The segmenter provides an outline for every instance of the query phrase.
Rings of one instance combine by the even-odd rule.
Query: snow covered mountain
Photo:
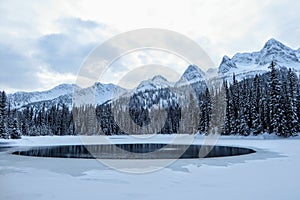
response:
[[[294,50],[286,46],[280,42],[274,39],[269,39],[266,43],[262,49],[258,52],[246,53],[237,53],[231,58],[224,56],[219,67],[219,71],[225,78],[232,75],[234,73],[240,78],[246,78],[254,75],[259,73],[260,74],[264,73],[268,71],[268,67],[273,60],[278,67],[292,68],[299,72],[300,72],[300,49]]]
[[[138,92],[148,90],[155,90],[165,88],[172,87],[173,85],[173,83],[169,82],[167,79],[162,76],[158,75],[156,75],[151,79],[144,81],[141,82],[134,91],[134,92]]]
[[[47,108],[53,105],[61,104],[63,103],[67,104],[71,109],[72,105],[97,104],[101,104],[107,101],[118,97],[122,95],[131,95],[134,93],[149,91],[156,91],[160,89],[168,88],[173,87],[183,87],[187,85],[191,85],[198,92],[203,88],[199,82],[204,80],[203,75],[204,74],[198,67],[194,65],[190,65],[185,71],[181,77],[176,83],[170,82],[164,77],[159,75],[155,76],[151,79],[143,81],[133,90],[127,90],[116,85],[112,84],[104,84],[97,82],[93,86],[86,88],[80,88],[74,84],[64,84],[57,86],[52,89],[46,91],[38,92],[19,92],[12,94],[8,94],[8,99],[11,103],[11,108],[20,108],[24,106],[29,105],[36,108],[41,108],[44,104],[46,108]]]
[[[13,94],[8,94],[8,100],[13,108],[19,108],[25,105],[43,101],[47,101],[52,100],[64,95],[73,94],[74,90],[78,88],[79,87],[74,84],[62,84],[57,86],[52,89],[46,91],[36,92],[17,92]]]
[[[11,108],[20,108],[24,106],[29,105],[38,108],[45,104],[46,108],[52,106],[50,105],[55,105],[65,103],[71,108],[73,103],[77,103],[78,105],[87,104],[101,104],[108,100],[123,94],[126,90],[118,86],[111,84],[104,84],[97,82],[93,86],[86,88],[81,89],[77,85],[73,84],[64,84],[57,86],[52,89],[46,91],[38,92],[19,92],[12,94],[8,94],[8,100],[11,104]],[[74,102],[74,94],[76,94],[76,102]]]
[[[134,92],[138,92],[148,90],[154,90],[172,87],[180,87],[195,84],[204,81],[204,73],[200,68],[195,65],[189,65],[182,75],[180,79],[178,81],[174,83],[170,82],[165,78],[164,77],[159,75],[155,76],[151,79],[144,81],[142,81],[134,91]]]
[[[118,97],[124,94],[127,90],[113,84],[103,84],[99,82],[98,82],[93,85],[93,86],[86,88],[76,90],[73,96],[73,104],[77,106],[79,105],[92,104],[94,105],[101,104],[107,101]]]
[[[299,60],[300,60],[300,47],[296,52],[296,54]]]
[[[204,72],[200,70],[200,68],[195,65],[189,65],[187,69],[185,71],[181,77],[177,83],[176,81],[175,87],[178,87],[183,86],[189,84],[193,84],[204,80]]]
[[[101,104],[109,100],[120,97],[122,95],[130,95],[147,91],[157,91],[161,89],[172,87],[181,88],[185,88],[188,84],[195,90],[197,94],[205,89],[206,85],[204,77],[204,72],[195,65],[189,65],[179,80],[175,83],[171,82],[159,75],[155,76],[151,79],[143,81],[133,90],[128,90],[113,84],[108,84],[96,83],[92,86],[87,88],[80,88],[74,84],[63,84],[46,91],[38,92],[18,92],[13,94],[9,94],[8,98],[13,108],[20,108],[27,105],[38,107],[42,106],[44,104],[47,106],[64,103],[68,104],[71,109],[73,103],[78,105],[87,104]],[[222,78],[231,80],[233,72],[236,76],[236,78],[241,79],[251,77],[257,74],[262,74],[269,71],[268,67],[273,60],[278,67],[282,67],[293,68],[300,75],[300,49],[294,50],[274,39],[269,39],[260,51],[249,53],[237,53],[231,58],[224,56],[218,69],[211,69],[206,72],[206,78],[209,77],[213,80],[213,75],[218,71]],[[76,95],[76,103],[74,100],[74,91]]]

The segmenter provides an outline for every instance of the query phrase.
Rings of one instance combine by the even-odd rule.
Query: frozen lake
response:
[[[254,149],[256,153],[238,156],[197,159],[182,159],[176,160],[163,168],[149,173],[132,174],[115,170],[97,159],[76,159],[21,156],[11,154],[12,149],[6,149],[0,152],[0,180],[1,188],[0,199],[26,199],[30,200],[41,199],[90,199],[95,198],[118,199],[172,199],[195,198],[228,199],[299,199],[300,194],[298,185],[300,178],[299,170],[300,166],[300,138],[280,139],[257,137],[240,138],[236,137],[222,137],[215,143],[219,146],[230,146]],[[82,139],[75,136],[47,137],[25,137],[21,140],[1,140],[1,146],[8,146],[16,148],[23,148],[71,145],[82,145]],[[105,141],[118,144],[132,144],[142,139],[126,136],[105,137]],[[172,136],[162,135],[148,139],[148,142],[163,143],[169,141]],[[203,136],[194,139],[193,144],[199,145],[203,144]],[[125,167],[131,165],[130,160],[123,160]],[[95,144],[99,143],[96,138],[88,137]],[[154,163],[160,161],[153,159]]]

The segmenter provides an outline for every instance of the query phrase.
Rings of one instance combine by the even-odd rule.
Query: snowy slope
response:
[[[74,94],[76,94],[76,101],[78,105],[87,104],[101,104],[108,100],[123,94],[126,90],[118,86],[111,84],[103,84],[97,82],[92,86],[87,88],[81,89],[74,84],[63,84],[55,87],[47,91],[37,92],[19,92],[12,94],[8,94],[8,99],[11,103],[12,108],[20,108],[27,105],[37,108],[39,108],[45,104],[46,109],[53,105],[61,104],[63,103],[67,104],[71,109],[74,98]]]
[[[103,84],[99,82],[90,87],[81,89],[75,85],[70,85],[74,88],[68,90],[64,88],[66,88],[66,84],[58,86],[48,91],[43,92],[39,92],[25,93],[21,97],[19,92],[8,96],[13,103],[12,107],[19,108],[25,105],[29,105],[36,108],[41,108],[45,104],[46,109],[51,106],[64,103],[68,105],[70,109],[73,105],[80,106],[78,105],[95,104],[101,104],[107,101],[112,99],[117,98],[123,95],[131,95],[134,93],[149,91],[155,91],[159,89],[174,87],[180,87],[189,84],[197,86],[198,83],[203,80],[203,73],[196,65],[190,65],[183,74],[179,81],[175,83],[170,82],[166,79],[159,75],[155,76],[151,79],[143,81],[133,90],[127,90],[113,84]],[[149,97],[149,99],[153,99],[155,97]],[[197,91],[202,89],[196,88]]]
[[[175,86],[178,87],[185,85],[190,84],[196,83],[204,80],[204,72],[199,69],[200,68],[195,65],[189,65],[187,69],[185,71],[181,77],[178,82],[176,82]]]
[[[151,79],[144,81],[141,82],[135,90],[134,92],[138,92],[148,90],[155,90],[164,88],[175,87],[179,87],[193,84],[198,83],[202,81],[204,81],[204,72],[195,65],[189,65],[182,75],[180,79],[176,82],[174,83],[170,82],[166,79],[163,77],[159,75],[155,76]]]
[[[224,77],[231,76],[235,73],[239,79],[246,78],[253,75],[265,73],[268,69],[268,67],[273,60],[276,64],[279,67],[294,68],[298,72],[300,72],[300,61],[299,57],[300,53],[299,48],[298,50],[294,50],[286,46],[280,42],[274,39],[269,39],[261,50],[257,52],[247,53],[238,53],[234,55],[231,59],[226,56],[224,56],[221,63],[219,67],[219,71]]]
[[[52,100],[65,95],[72,94],[74,90],[79,88],[74,84],[62,84],[57,86],[52,89],[46,91],[36,92],[17,92],[13,94],[8,94],[8,101],[10,101],[12,107],[15,108],[19,108],[25,105],[34,103],[44,101]]]
[[[72,98],[73,94],[71,93],[68,94],[62,95],[56,98],[48,100],[39,101],[27,104],[24,106],[29,106],[34,108],[35,109],[39,110],[43,108],[43,106],[46,110],[51,107],[56,105],[61,106],[62,104],[66,104],[71,111],[72,105]],[[21,108],[22,110],[22,107]]]
[[[127,93],[127,95],[131,95],[135,93],[139,96],[136,96],[138,102],[145,107],[151,107],[155,102],[159,102],[158,104],[162,107],[166,108],[171,105],[175,105],[175,102],[179,102],[179,96],[183,97],[189,95],[189,91],[193,93],[199,94],[200,92],[205,90],[206,84],[204,78],[204,73],[195,65],[190,65],[184,72],[181,77],[177,82],[173,83],[168,81],[163,77],[159,75],[155,76],[151,79],[141,82],[131,93]],[[167,94],[163,91],[159,91],[159,89],[164,89],[166,88],[170,89],[169,94]],[[182,101],[186,100],[188,99],[183,98]],[[181,91],[179,95],[179,90]]]
[[[76,90],[73,96],[73,100],[74,100],[73,104],[77,106],[87,104],[93,104],[98,105],[96,104],[101,104],[111,99],[116,98],[125,93],[127,91],[126,90],[120,87],[113,84],[103,84],[99,82],[98,82],[93,85],[93,86],[86,88],[78,90]]]
[[[173,85],[173,83],[169,82],[167,79],[160,75],[156,75],[158,76],[155,76],[151,79],[144,81],[141,82],[137,87],[134,92],[138,92],[148,90],[155,90],[165,88],[172,87]]]
[[[296,54],[298,58],[299,61],[300,59],[300,47],[296,52]]]

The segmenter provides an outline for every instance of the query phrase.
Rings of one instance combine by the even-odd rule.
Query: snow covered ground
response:
[[[217,141],[218,145],[249,147],[257,151],[257,153],[240,156],[199,159],[186,159],[178,160],[172,164],[160,170],[150,173],[134,174],[117,171],[106,166],[97,160],[85,159],[41,158],[12,155],[2,148],[0,154],[0,199],[7,200],[12,199],[16,200],[55,199],[149,199],[209,199],[273,199],[299,199],[300,195],[299,186],[300,175],[299,171],[300,165],[300,137],[285,139],[264,136],[255,137],[222,137]],[[82,138],[75,136],[46,136],[42,137],[24,137],[20,140],[0,140],[0,146],[27,146],[75,144],[81,144]],[[145,139],[126,136],[113,136],[111,137],[102,137],[103,141],[109,141],[113,143],[127,143],[144,141]],[[148,138],[146,142],[168,142],[173,136],[162,135]],[[201,145],[205,139],[201,136],[197,136],[193,142]],[[95,143],[99,143],[98,137],[88,137]]]

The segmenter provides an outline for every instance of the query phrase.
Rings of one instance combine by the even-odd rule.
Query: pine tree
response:
[[[10,136],[11,139],[19,139],[21,138],[21,134],[18,127],[18,123],[16,110],[14,110],[12,114],[13,119],[12,122],[13,120],[12,124],[12,128]]]
[[[271,122],[270,113],[271,105],[270,107],[271,101],[269,95],[269,94],[268,90],[266,90],[261,101],[260,108],[261,106],[261,118],[262,118],[261,122],[263,130],[263,131],[271,133],[270,132],[270,128]]]
[[[277,74],[277,70],[276,70],[274,61],[272,61],[271,65],[268,67],[271,69],[269,81],[270,99],[270,122],[269,129],[270,133],[274,133],[278,134],[278,129],[280,121],[280,114],[282,114],[280,106],[281,90],[281,85]]]
[[[224,124],[224,131],[223,131],[225,135],[230,135],[232,132],[234,128],[233,126],[232,128],[234,115],[233,110],[233,103],[231,94],[229,90],[227,82],[224,82],[224,86],[226,94],[226,110]]]
[[[208,88],[206,88],[205,93],[201,93],[199,96],[199,131],[202,133],[207,133],[209,127],[211,115],[211,101],[209,92]]]
[[[263,130],[262,125],[263,112],[263,108],[261,104],[262,98],[261,84],[261,80],[259,76],[257,75],[256,75],[253,81],[253,89],[251,105],[252,121],[252,130],[254,135],[256,135],[262,133]]]
[[[7,128],[7,133],[9,136],[9,137],[13,134],[14,124],[14,120],[16,116],[16,111],[14,110],[15,111],[11,111],[11,106],[9,102],[8,106],[6,114],[7,112],[7,122],[6,120]]]
[[[250,102],[249,101],[249,94],[247,94],[248,88],[246,80],[243,80],[242,84],[238,84],[240,85],[237,87],[241,87],[240,92],[241,90],[240,94],[239,107],[238,118],[240,122],[237,127],[237,133],[246,136],[250,134],[250,129],[248,123],[248,122],[250,119],[248,109],[249,109],[248,106]]]
[[[297,131],[300,132],[300,127],[299,123],[300,119],[300,86],[298,85],[297,84],[296,95],[296,106],[297,116],[298,122]]]
[[[9,138],[9,134],[7,132],[7,118],[6,101],[7,99],[5,91],[1,91],[3,92],[0,92],[0,138],[4,138],[7,139]]]
[[[287,137],[291,136],[292,133],[291,132],[290,124],[288,124],[288,113],[291,107],[291,106],[288,95],[287,86],[287,82],[283,79],[282,83],[282,87],[280,99],[279,103],[278,116],[279,116],[278,120],[277,135]]]
[[[286,110],[288,127],[291,133],[291,135],[295,134],[297,132],[299,125],[298,123],[299,119],[297,113],[297,82],[299,81],[297,78],[296,74],[290,69],[289,68],[287,78],[288,84],[287,95],[287,99]]]
[[[238,128],[240,125],[239,113],[240,107],[240,91],[238,82],[235,77],[235,74],[233,74],[233,83],[230,88],[230,95],[232,98],[232,109],[233,115],[231,121],[231,133],[229,134],[237,134],[238,132]]]
[[[30,111],[29,112],[29,107],[26,107],[21,113],[20,119],[21,121],[21,129],[22,135],[29,135],[29,121],[30,121],[29,117]]]

